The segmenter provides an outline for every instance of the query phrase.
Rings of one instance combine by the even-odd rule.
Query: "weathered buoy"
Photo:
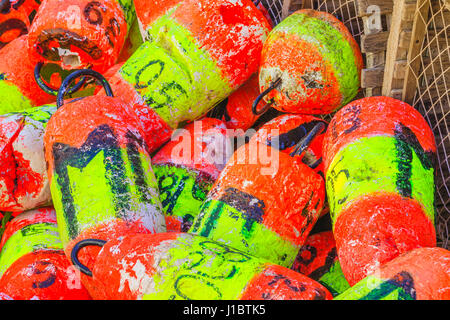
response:
[[[115,64],[123,47],[127,33],[135,17],[133,2],[129,0],[43,0],[29,31],[28,45],[30,55],[35,62],[54,63],[65,69],[80,69],[91,68],[102,73]]]
[[[78,270],[73,267],[64,252],[57,228],[56,214],[53,208],[47,207],[21,213],[8,224],[1,242],[0,265],[0,292],[7,295],[12,299],[17,300],[91,300],[90,296],[80,281]]]
[[[194,219],[200,211],[200,207],[224,166],[233,152],[231,144],[227,135],[227,129],[224,123],[218,119],[204,118],[188,125],[173,136],[171,140],[152,157],[152,166],[156,176],[160,193],[160,198],[166,218],[167,231],[187,232],[191,226]]]
[[[60,234],[66,253],[70,253],[72,246],[82,239],[93,237],[106,240],[129,233],[148,232],[166,232],[164,217],[159,198],[157,182],[151,167],[151,159],[142,136],[141,124],[130,107],[119,98],[111,97],[112,93],[104,78],[93,70],[82,70],[75,72],[65,79],[58,96],[58,109],[48,123],[44,138],[45,154],[53,204],[57,213]],[[76,78],[84,76],[93,76],[101,81],[110,96],[91,96],[62,105],[62,98],[70,85]],[[92,248],[83,252],[80,258],[87,262],[95,260],[97,251]]]
[[[39,107],[27,109],[23,111],[0,116],[0,161],[1,165],[0,172],[0,211],[10,211],[16,213],[51,204],[51,197],[45,160],[43,139],[46,126],[50,118],[56,110],[56,105],[47,105]]]
[[[383,265],[365,278],[343,293],[335,298],[335,300],[450,300],[450,252],[446,249],[435,247],[433,248],[417,248],[401,255]]]
[[[264,44],[259,72],[259,82],[262,95],[267,104],[283,112],[310,114],[325,114],[332,113],[352,100],[358,92],[360,85],[360,75],[363,64],[362,56],[357,43],[343,23],[327,12],[304,9],[295,12],[287,17],[272,30]],[[256,114],[264,112],[266,108],[255,110]]]
[[[340,263],[347,280],[353,285],[380,266],[401,254],[418,247],[432,247],[436,245],[436,239],[434,223],[434,174],[434,162],[436,146],[432,130],[417,110],[405,103],[389,97],[371,97],[352,102],[339,111],[332,120],[324,140],[324,160],[326,176],[327,194]]]
[[[106,243],[95,239],[88,239],[78,243],[72,252],[72,259],[81,272],[88,274],[98,285],[96,290],[90,292],[94,299],[143,300],[259,300],[320,300],[331,299],[331,294],[321,285],[305,276],[286,268],[272,264],[205,238],[184,233],[159,233],[161,234],[126,236]],[[84,265],[78,262],[77,253],[90,245],[103,246],[94,264]]]
[[[293,157],[267,145],[257,142],[242,145],[230,159],[209,193],[189,233],[200,235],[255,256],[286,267],[291,267],[299,250],[321,213],[325,196],[324,180],[298,158]]]

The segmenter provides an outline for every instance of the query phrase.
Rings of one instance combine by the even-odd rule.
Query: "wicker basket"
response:
[[[257,0],[253,2],[261,2],[269,12],[276,25],[292,12],[302,8],[310,8],[331,13],[344,23],[359,44],[365,60],[365,68],[362,72],[361,83],[361,96],[375,96],[379,95],[390,96],[408,102],[421,112],[430,125],[434,132],[438,149],[438,163],[436,181],[436,228],[439,246],[449,249],[450,245],[449,233],[450,225],[450,137],[449,129],[450,119],[450,45],[450,0],[302,0]]]

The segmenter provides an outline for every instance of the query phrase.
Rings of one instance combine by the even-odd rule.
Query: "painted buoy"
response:
[[[21,213],[9,223],[2,238],[0,258],[0,291],[15,300],[29,300],[33,299],[44,300],[91,300],[89,294],[79,280],[79,272],[71,264],[64,253],[57,227],[56,214],[53,208],[47,207]]]
[[[123,47],[128,30],[135,18],[134,6],[132,0],[43,0],[29,32],[28,44],[30,55],[35,62],[54,63],[65,69],[78,69],[91,68],[96,71],[103,72],[116,63]]]
[[[337,254],[336,246],[332,231],[325,231],[316,234],[310,235],[300,250],[291,269],[301,273],[320,283],[328,289],[333,296],[336,296],[350,288],[350,287],[341,269]]]
[[[417,110],[405,103],[389,97],[371,97],[352,102],[337,113],[331,122],[324,140],[324,159],[328,199],[338,253],[343,272],[352,286],[381,265],[391,260],[400,254],[418,247],[432,247],[436,245],[434,221],[434,162],[436,151],[436,146],[432,130]]]
[[[159,198],[157,182],[151,167],[151,160],[142,137],[141,124],[129,106],[119,98],[111,97],[112,93],[104,78],[93,70],[82,70],[75,72],[64,81],[58,96],[58,109],[48,123],[44,138],[45,156],[48,168],[48,175],[53,203],[56,210],[61,237],[66,253],[70,252],[73,245],[82,239],[93,237],[105,240],[128,233],[147,232],[166,232],[164,217]],[[109,96],[91,96],[63,105],[61,101],[71,82],[82,76],[92,76],[101,80]],[[93,261],[97,255],[95,249],[83,251],[82,257],[83,261]]]
[[[47,174],[44,152],[44,146],[43,139],[46,126],[50,118],[56,110],[56,106],[52,105],[47,105],[36,108],[28,109],[20,112],[12,113],[0,116],[0,161],[1,165],[0,174],[0,211],[10,211],[16,213],[51,204],[51,197]]]
[[[433,248],[417,248],[403,254],[391,261],[383,265],[377,270],[340,295],[335,298],[335,300],[450,300],[450,252],[442,248],[435,247]]]
[[[324,180],[298,158],[291,156],[259,142],[242,145],[230,159],[202,205],[201,210],[189,232],[195,234],[203,236],[255,256],[286,267],[291,267],[299,250],[321,213],[325,196]]]
[[[172,138],[152,159],[152,165],[158,184],[162,205],[166,218],[167,231],[186,232],[191,226],[194,219],[200,211],[200,207],[224,166],[233,152],[231,144],[227,135],[227,128],[222,121],[210,118],[204,118],[188,125],[176,134]]]
[[[152,152],[170,139],[171,131],[186,123],[200,118],[245,83],[258,69],[263,42],[269,32],[270,26],[260,11],[248,0],[239,1],[225,0],[186,0],[184,1],[157,1],[150,7],[146,1],[135,1],[136,12],[144,37],[149,40],[139,47],[113,78],[108,79],[114,91],[124,99],[134,104],[134,108],[140,117],[150,119],[144,127],[146,141]]]
[[[252,127],[259,118],[261,116],[253,114],[252,109],[252,104],[259,94],[258,74],[254,74],[248,81],[223,101],[216,106],[208,115],[208,116],[220,119],[225,122],[227,128],[234,130],[234,136],[238,137],[244,135],[248,129]]]
[[[0,50],[0,114],[5,114],[10,112],[23,110],[34,107],[55,102],[56,98],[42,91],[34,79],[34,73],[35,65],[29,59],[27,47],[27,35],[24,35],[12,41]]]
[[[332,113],[352,100],[358,92],[360,85],[360,75],[363,64],[362,55],[356,42],[346,27],[330,13],[305,9],[297,11],[290,15],[274,28],[264,44],[259,72],[259,80],[260,88],[266,102],[282,112],[310,114],[325,114]],[[264,112],[264,108],[254,113]]]
[[[33,20],[38,8],[40,4],[40,0],[9,0],[0,2],[0,49],[13,40],[23,35],[28,33],[30,25]]]
[[[159,233],[161,234],[127,236],[105,243],[93,238],[79,243],[72,253],[72,259],[81,271],[89,274],[98,285],[97,290],[90,292],[94,299],[143,300],[249,300],[320,300],[331,299],[331,294],[320,284],[299,273],[254,257],[205,238],[184,233]],[[103,246],[94,264],[85,266],[79,263],[77,257],[78,250],[90,245]]]

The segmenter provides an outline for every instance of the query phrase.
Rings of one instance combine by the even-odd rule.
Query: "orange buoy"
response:
[[[124,45],[128,30],[135,18],[133,3],[129,0],[124,1],[112,0],[43,0],[32,25],[29,31],[28,43],[30,54],[34,62],[55,63],[65,69],[80,69],[91,68],[102,73],[115,64]]]
[[[286,268],[272,264],[203,237],[182,233],[158,233],[160,234],[131,235],[106,242],[95,239],[89,239],[79,242],[73,250],[71,256],[75,266],[91,278],[98,286],[90,293],[94,299],[133,300],[256,300],[331,300],[331,294],[321,285],[305,276]],[[80,250],[85,250],[90,246],[98,246],[102,248],[95,262],[89,265],[80,264],[77,256]]]
[[[55,212],[53,208],[48,207],[21,213],[8,224],[1,242],[0,265],[0,292],[7,295],[13,300],[91,300],[90,296],[79,280],[79,273],[65,256],[58,232]]]
[[[254,114],[264,113],[270,105],[283,112],[310,114],[325,114],[332,113],[352,100],[358,92],[360,85],[360,76],[363,65],[362,55],[356,42],[344,24],[327,12],[304,9],[295,12],[287,17],[272,30],[264,44],[259,72],[259,80],[261,95],[258,100],[263,98],[268,104],[260,110],[254,105]]]
[[[36,208],[42,206],[51,205],[51,197],[47,174],[44,152],[44,146],[43,139],[46,126],[50,118],[56,111],[56,105],[46,105],[40,107],[28,109],[20,112],[12,113],[0,116],[0,161],[1,165],[0,172],[0,211],[8,211],[16,213]]]
[[[24,35],[11,42],[0,50],[0,114],[4,114],[15,111],[18,111],[55,102],[55,97],[46,93],[39,87],[34,78],[34,73],[35,65],[29,60],[27,45],[27,35]]]
[[[442,248],[435,247],[433,248],[417,248],[405,253],[382,265],[368,276],[334,299],[339,300],[450,300],[450,252]]]
[[[436,245],[436,237],[434,223],[434,185],[436,146],[432,130],[420,113],[408,104],[389,97],[371,97],[352,102],[340,110],[331,121],[324,140],[324,160],[328,201],[333,224],[334,235],[342,269],[350,285],[354,285],[375,269],[403,253],[419,247],[432,247]]]
[[[141,124],[129,106],[119,98],[112,97],[112,93],[105,79],[94,70],[80,70],[73,73],[65,79],[58,95],[57,104],[58,109],[48,123],[44,138],[45,154],[48,170],[48,176],[53,203],[57,213],[59,229],[65,252],[69,253],[73,245],[81,239],[93,237],[105,240],[129,233],[147,232],[166,232],[164,217],[159,198],[157,182],[151,167],[151,159],[142,135]],[[91,96],[62,105],[62,98],[75,78],[89,76],[99,80],[106,89],[108,96]],[[83,252],[82,261],[95,261],[96,250]],[[83,279],[87,288],[89,279]]]
[[[244,135],[246,131],[252,127],[259,118],[260,116],[252,114],[252,106],[253,102],[259,94],[259,87],[257,74],[254,74],[248,81],[223,101],[216,106],[208,115],[210,117],[214,117],[220,119],[225,122],[227,128],[234,130],[234,136],[238,137]]]
[[[263,43],[270,29],[269,24],[260,11],[248,0],[239,1],[223,0],[187,0],[183,1],[155,1],[151,7],[146,1],[135,1],[136,12],[143,35],[147,39],[125,63],[115,76],[108,79],[114,91],[123,98],[132,103],[139,117],[149,119],[144,126],[146,141],[152,153],[170,139],[171,130],[202,117],[216,105],[227,97],[247,81],[251,75],[257,72]]]
[[[299,250],[321,213],[325,196],[324,179],[306,165],[297,157],[293,157],[270,146],[256,141],[241,146],[230,159],[213,186],[189,232],[195,234],[203,236],[247,253],[286,267],[291,267]]]
[[[328,289],[333,296],[336,296],[345,291],[350,287],[342,272],[338,258],[333,233],[332,231],[325,231],[316,234],[310,235],[300,250],[291,269],[301,273],[320,283]]]
[[[152,159],[152,166],[156,176],[160,193],[160,198],[166,218],[167,231],[186,232],[190,227],[209,191],[227,162],[233,151],[227,133],[227,129],[224,123],[218,119],[204,118],[188,125],[174,134],[171,140],[158,151]]]

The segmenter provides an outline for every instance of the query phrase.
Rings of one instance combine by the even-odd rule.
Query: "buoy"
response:
[[[56,111],[56,105],[45,105],[40,107],[27,109],[20,112],[11,113],[0,116],[0,161],[1,165],[0,174],[0,211],[10,211],[16,213],[33,209],[38,207],[51,205],[51,197],[47,173],[44,151],[44,144],[43,139],[46,126],[50,118]]]
[[[51,103],[56,101],[55,97],[46,93],[39,87],[34,78],[34,73],[35,65],[30,61],[27,48],[27,35],[24,35],[12,41],[0,50],[0,114],[5,114],[11,112],[18,111]]]
[[[260,117],[259,115],[253,115],[252,108],[253,101],[259,96],[259,87],[257,74],[254,74],[251,78],[238,89],[214,108],[207,116],[217,118],[225,122],[227,128],[234,131],[234,136],[239,137],[246,134],[246,131],[250,129]]]
[[[129,233],[148,232],[165,232],[166,228],[159,198],[157,182],[151,167],[151,159],[143,139],[141,125],[131,108],[119,98],[112,97],[111,89],[104,78],[94,70],[81,70],[73,73],[64,80],[57,99],[57,110],[48,123],[44,138],[45,154],[48,170],[48,175],[53,203],[57,213],[59,230],[66,254],[70,252],[73,245],[82,239],[93,237],[105,240]],[[93,77],[101,82],[109,96],[90,96],[64,105],[62,100],[71,83],[80,77]],[[88,261],[95,260],[96,253],[94,249],[83,252],[81,259]],[[84,278],[86,288],[90,285]]]
[[[223,122],[217,119],[209,118],[204,118],[188,125],[174,135],[170,141],[160,149],[152,159],[152,166],[158,181],[161,202],[166,218],[167,231],[187,232],[191,226],[194,219],[200,211],[200,206],[233,152],[230,140],[227,134],[227,128]]]
[[[0,291],[15,300],[87,300],[91,299],[86,289],[79,280],[79,271],[73,267],[64,253],[57,227],[56,214],[53,208],[47,207],[21,213],[9,223],[2,238],[0,258]]]
[[[148,40],[142,44],[132,56],[112,78],[108,79],[114,91],[124,99],[133,103],[138,116],[149,119],[144,127],[146,141],[152,153],[170,139],[171,131],[206,115],[213,107],[226,98],[248,80],[258,69],[263,42],[270,30],[270,26],[260,11],[248,0],[239,1],[225,0],[186,0],[181,2],[177,1],[156,1],[150,7],[146,1],[135,1],[136,13],[144,38]]]
[[[241,146],[230,159],[212,188],[202,206],[200,211],[188,233],[200,235],[276,264],[290,268],[299,250],[321,213],[325,196],[324,180],[308,166],[303,163],[299,158],[293,157],[274,148],[258,142],[253,142]]]
[[[450,252],[445,249],[437,247],[432,248],[417,248],[405,253],[386,263],[365,278],[343,293],[335,298],[335,300],[450,300]]]
[[[350,285],[354,285],[381,265],[408,251],[418,247],[432,247],[436,245],[436,239],[434,223],[434,185],[436,146],[432,130],[420,113],[408,104],[389,97],[372,97],[354,101],[343,108],[334,117],[325,136],[323,149],[328,201],[333,224],[334,235],[342,269]]]
[[[29,28],[40,5],[40,0],[5,0],[0,3],[0,49],[13,40],[23,35],[28,33]]]
[[[272,264],[203,237],[182,233],[161,233],[157,234],[130,235],[104,243],[96,239],[87,239],[78,243],[72,252],[72,259],[77,267],[92,278],[98,285],[97,290],[90,292],[94,299],[141,300],[253,300],[329,300],[332,296],[323,286],[301,274],[286,268]],[[77,255],[80,250],[86,250],[88,246],[98,246],[102,247],[95,263],[88,265],[79,264]]]
[[[259,109],[254,108],[254,113],[259,114],[264,112],[271,106],[283,112],[309,114],[315,115],[322,114],[329,114],[350,102],[357,95],[360,85],[360,76],[363,65],[362,56],[357,43],[342,22],[329,13],[307,9],[303,9],[292,13],[272,30],[264,44],[259,72],[259,80],[261,95],[260,99],[264,99],[267,103],[266,107]]]
[[[35,62],[54,63],[67,70],[91,68],[99,72],[103,72],[117,63],[121,51],[123,47],[128,30],[131,26],[135,17],[133,2],[129,0],[43,0],[29,31],[28,45],[30,55]]]
[[[301,273],[320,283],[329,290],[332,295],[336,296],[350,288],[350,287],[341,269],[337,254],[336,246],[332,231],[326,231],[311,235],[310,235],[304,244],[301,248],[291,269]]]

